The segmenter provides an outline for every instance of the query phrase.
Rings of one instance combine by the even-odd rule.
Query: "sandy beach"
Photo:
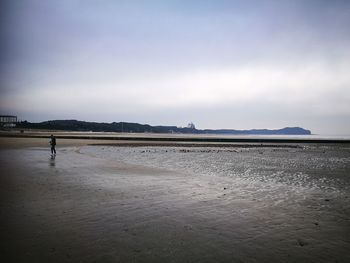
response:
[[[275,148],[213,147],[184,147],[139,145],[132,147],[107,146],[112,142],[75,139],[58,139],[57,156],[53,160],[49,153],[48,140],[43,138],[0,138],[1,236],[1,258],[6,258],[6,262],[350,262],[350,248],[350,150],[348,145],[321,145],[315,146],[301,145],[297,148]],[[227,168],[228,160],[233,160]]]

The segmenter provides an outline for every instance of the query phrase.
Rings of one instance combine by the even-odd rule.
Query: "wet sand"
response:
[[[322,192],[311,195],[294,191],[287,199],[269,202],[264,191],[248,194],[250,184],[238,190],[232,182],[232,178],[205,175],[195,176],[182,172],[123,162],[90,154],[84,149],[92,141],[78,140],[60,140],[56,158],[51,160],[46,139],[0,138],[1,236],[1,258],[6,258],[6,262],[350,262],[350,208],[348,188],[331,196]],[[349,172],[347,165],[345,173]]]

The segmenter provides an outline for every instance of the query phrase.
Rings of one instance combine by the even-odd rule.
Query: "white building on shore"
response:
[[[15,127],[17,122],[17,116],[7,115],[0,115],[0,127],[4,127],[6,128],[11,127]]]

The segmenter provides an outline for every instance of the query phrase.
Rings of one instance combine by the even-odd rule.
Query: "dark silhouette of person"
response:
[[[51,154],[54,155],[52,154],[56,155],[56,148],[55,150],[56,143],[56,139],[51,133],[51,138],[50,142],[51,148]]]

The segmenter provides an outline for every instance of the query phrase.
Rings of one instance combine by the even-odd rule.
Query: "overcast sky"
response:
[[[1,1],[0,14],[1,51],[0,56],[0,75],[1,79],[0,114],[12,114],[29,121],[42,121],[50,119],[72,119],[113,122],[125,121],[141,123],[184,126],[192,120],[198,128],[228,128],[239,129],[262,128],[281,128],[287,126],[299,126],[309,129],[318,134],[350,135],[350,1],[277,0],[273,1],[226,1],[222,0],[146,1],[92,1],[56,0],[46,1],[25,0],[21,1]]]

